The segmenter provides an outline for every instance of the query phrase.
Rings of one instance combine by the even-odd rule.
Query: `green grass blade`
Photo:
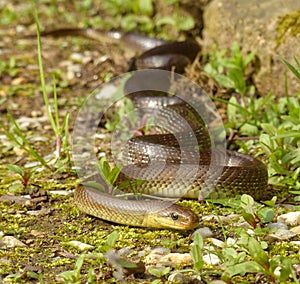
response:
[[[300,80],[300,72],[291,64],[285,59],[283,57],[279,57],[281,61],[285,64],[296,77]],[[300,62],[296,61],[298,65],[298,63]]]
[[[45,81],[43,65],[42,61],[41,42],[40,31],[40,27],[37,10],[35,10],[35,18],[37,30],[37,34],[38,52],[38,63],[39,67],[41,84],[42,88],[43,98],[45,103],[47,114],[49,118],[51,125],[57,137],[59,134],[59,130],[56,124],[51,111],[51,107],[49,103],[49,100],[47,94]]]

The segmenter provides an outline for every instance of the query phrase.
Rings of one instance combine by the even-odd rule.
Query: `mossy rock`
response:
[[[245,53],[250,51],[255,53],[258,57],[260,62],[258,72],[254,79],[259,92],[262,94],[266,94],[271,91],[278,96],[283,96],[285,92],[284,72],[287,71],[289,92],[292,94],[300,91],[300,84],[293,75],[280,60],[279,56],[283,57],[294,64],[293,55],[300,59],[300,49],[298,48],[300,43],[300,1],[288,0],[284,1],[264,0],[266,1],[254,0],[250,1],[246,0],[237,0],[233,1],[219,0],[213,0],[206,7],[204,13],[204,29],[203,33],[204,39],[203,51],[208,53],[214,43],[220,48],[231,48],[233,42],[237,42]]]

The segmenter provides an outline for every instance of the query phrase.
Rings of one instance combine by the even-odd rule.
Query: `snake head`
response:
[[[174,204],[169,207],[161,210],[154,213],[149,214],[148,219],[149,224],[151,224],[151,227],[161,228],[165,228],[179,230],[190,230],[194,228],[199,225],[199,219],[197,215],[189,208]]]

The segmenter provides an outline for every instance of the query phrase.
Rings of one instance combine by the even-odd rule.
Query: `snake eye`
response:
[[[179,217],[177,213],[171,213],[171,216],[172,220],[176,221],[176,219],[177,221]]]

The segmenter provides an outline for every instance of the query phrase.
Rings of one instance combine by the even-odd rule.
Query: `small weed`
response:
[[[297,283],[296,273],[293,268],[293,264],[297,263],[296,259],[284,256],[270,256],[266,250],[268,247],[267,243],[263,241],[258,241],[255,237],[251,236],[243,229],[238,229],[236,238],[237,240],[234,244],[225,242],[222,247],[214,247],[214,249],[203,245],[203,240],[200,234],[196,233],[194,237],[194,243],[191,250],[191,253],[195,268],[194,272],[200,272],[202,276],[210,274],[208,268],[203,274],[203,268],[204,264],[203,257],[204,252],[212,253],[218,256],[222,268],[221,279],[226,283],[233,283],[231,278],[237,275],[245,276],[246,274],[257,273],[262,274],[269,278],[270,283],[284,283],[291,279]]]
[[[203,249],[204,251],[203,244],[203,239],[200,233],[198,232],[197,232],[194,237],[194,242],[192,247],[191,248],[191,253],[194,265],[195,270],[201,272],[203,268],[204,263],[203,258]]]
[[[32,157],[42,164],[44,166],[50,170],[50,166],[49,166],[47,161],[35,150],[27,138],[26,138],[17,122],[9,112],[8,112],[7,116],[12,125],[11,125],[10,129],[7,129],[4,124],[0,122],[0,126],[4,131],[8,139],[16,146],[22,149]]]
[[[111,168],[105,157],[102,157],[100,161],[98,163],[98,168],[100,173],[106,182],[111,186],[113,186],[118,176],[121,171],[121,168],[117,166]]]
[[[228,101],[222,100],[220,101],[227,103],[227,123],[224,125],[228,133],[237,133],[242,136],[249,136],[256,137],[256,140],[244,141],[235,141],[236,145],[246,153],[256,148],[256,155],[260,155],[268,158],[269,183],[280,189],[286,188],[291,189],[293,193],[297,194],[300,188],[299,175],[300,171],[299,146],[300,137],[299,133],[300,117],[300,112],[299,93],[293,96],[289,96],[287,91],[285,97],[277,98],[270,92],[264,97],[257,98],[253,96],[253,86],[247,86],[246,82],[239,84],[239,80],[244,80],[244,73],[247,66],[251,61],[254,56],[250,54],[243,59],[240,49],[234,43],[231,54],[231,57],[227,57],[227,50],[217,51],[215,48],[210,56],[210,61],[205,67],[206,72],[216,79],[219,83],[225,87],[234,89],[240,96],[233,95]],[[281,57],[281,59],[298,79],[300,76],[299,70],[300,66],[298,59],[294,58],[296,65],[294,66]],[[231,70],[238,70],[239,78],[236,84],[230,74]],[[297,195],[296,200],[300,200]]]
[[[296,57],[295,56],[293,57],[296,64],[294,67],[290,62],[289,62],[285,59],[281,57],[280,58],[282,61],[296,77],[299,81],[300,79],[300,64]]]
[[[38,47],[38,58],[41,84],[44,101],[49,119],[56,137],[56,145],[55,154],[56,160],[54,165],[56,169],[63,170],[66,168],[70,169],[71,167],[70,147],[68,142],[69,138],[69,132],[68,128],[69,120],[69,114],[65,115],[62,125],[60,125],[57,95],[56,88],[55,77],[53,74],[53,88],[54,100],[53,105],[50,105],[45,82],[42,59],[41,47],[40,30],[37,12],[35,12],[35,16],[37,29]],[[0,122],[0,126],[4,131],[9,140],[16,146],[22,149],[46,168],[52,169],[48,161],[37,152],[25,136],[17,122],[8,111],[7,117],[11,124],[10,129],[7,129],[4,124]],[[0,67],[0,71],[15,74],[16,71],[14,58],[12,58],[9,64],[6,68],[1,70],[1,64]],[[64,157],[62,154],[62,148],[64,151]]]
[[[289,279],[293,279],[297,283],[296,275],[292,265],[294,264],[296,260],[283,256],[278,256],[270,257],[265,250],[266,248],[264,247],[266,243],[257,240],[253,237],[242,233],[240,240],[236,243],[237,249],[244,250],[250,258],[250,260],[244,260],[242,257],[242,262],[230,265],[229,263],[223,263],[226,268],[221,278],[227,283],[232,283],[231,280],[233,276],[238,275],[245,275],[245,273],[261,273],[268,277],[270,283],[283,283]]]
[[[11,77],[15,77],[19,71],[19,68],[17,66],[15,57],[11,56],[13,57],[10,57],[8,62],[0,60],[0,78],[5,75],[9,75]]]
[[[116,0],[110,0],[103,3],[103,8],[109,16],[104,21],[103,25],[107,26],[110,28],[120,28],[126,31],[139,31],[149,34],[147,35],[155,34],[159,36],[168,38],[173,32],[187,31],[193,28],[195,24],[193,18],[187,15],[182,15],[178,7],[178,1],[169,1],[166,5],[173,5],[175,12],[171,15],[161,16],[157,19],[154,14],[154,4],[152,0],[138,0],[132,1],[128,0],[124,1]]]
[[[159,278],[154,280],[150,283],[154,284],[165,283],[165,279],[167,275],[169,275],[171,268],[169,267],[166,267],[162,268],[149,268],[148,271],[150,274],[155,276]]]
[[[84,260],[86,256],[84,255],[80,255],[77,260],[75,265],[74,270],[70,271],[65,271],[60,274],[60,278],[67,284],[78,284],[82,283],[81,280],[82,277],[81,272],[82,267]],[[95,283],[95,280],[93,276],[95,275],[94,270],[90,269],[89,272],[89,279],[91,277],[93,278],[88,280],[90,281],[87,283]],[[101,256],[102,258],[102,253]]]
[[[227,49],[224,49],[218,52],[215,45],[213,48],[213,50],[210,55],[209,62],[205,66],[203,70],[211,76],[222,86],[229,89],[233,89],[244,98],[247,94],[254,95],[255,88],[252,84],[248,85],[245,79],[246,75],[246,68],[251,61],[255,58],[253,53],[248,54],[245,58],[242,53],[239,46],[235,43],[234,43],[231,50],[231,57],[226,57]]]
[[[18,16],[16,11],[15,11],[12,9],[14,8],[9,5],[3,5],[5,6],[1,9],[0,16],[0,24],[3,25],[9,25],[15,21]]]
[[[70,169],[71,167],[70,148],[68,143],[69,133],[68,127],[69,123],[69,113],[64,118],[62,126],[59,121],[59,116],[57,96],[56,87],[55,77],[53,74],[53,89],[54,101],[53,106],[49,105],[49,100],[46,88],[44,73],[43,67],[41,47],[40,28],[38,16],[37,11],[35,11],[35,18],[37,30],[38,50],[38,59],[40,75],[43,97],[46,108],[47,113],[53,130],[56,136],[56,147],[55,154],[57,159],[61,158],[61,150],[64,149],[66,157],[65,161]],[[53,110],[54,114],[52,113],[52,106]]]
[[[241,196],[241,205],[240,205],[243,210],[242,215],[246,222],[254,229],[258,228],[263,227],[264,224],[267,223],[271,222],[274,218],[275,214],[273,209],[271,208],[265,207],[262,205],[255,204],[254,199],[250,196],[245,194]],[[265,202],[270,206],[274,207],[277,198],[275,196],[271,201]]]
[[[6,166],[8,170],[9,170],[14,173],[19,175],[21,179],[23,190],[25,190],[29,184],[29,181],[33,172],[27,169],[23,169],[20,167],[16,165],[11,164],[7,164]],[[12,191],[17,190],[19,190],[18,185],[20,184],[16,184],[14,185],[18,187],[17,188],[13,187],[14,188],[10,187],[10,188]]]

